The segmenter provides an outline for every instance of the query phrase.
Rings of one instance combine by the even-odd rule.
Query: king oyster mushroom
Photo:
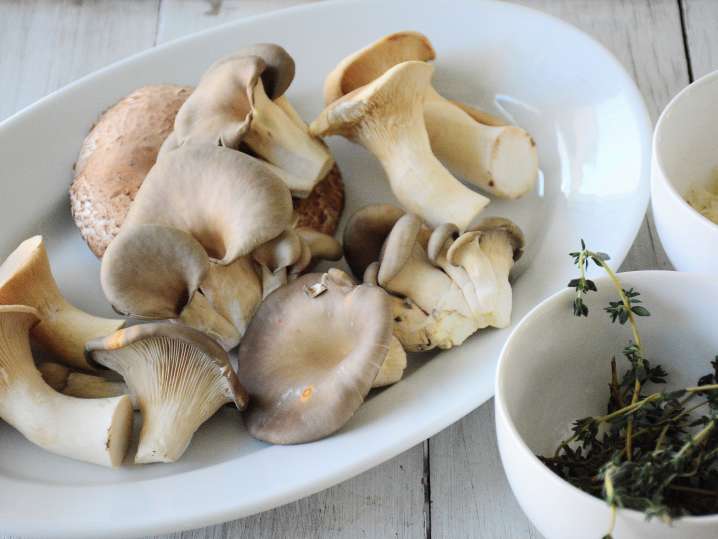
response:
[[[535,142],[526,131],[465,104],[451,101],[441,96],[432,86],[428,86],[424,103],[424,118],[432,149],[436,156],[451,169],[467,180],[488,192],[499,197],[516,198],[530,191],[535,183],[538,171],[538,160]],[[392,67],[406,61],[433,61],[436,56],[434,49],[426,36],[417,32],[404,31],[386,36],[343,59],[326,78],[324,89],[325,101],[327,105],[358,88],[372,82]]]
[[[240,335],[231,323],[214,310],[205,296],[196,292],[209,269],[209,259],[201,244],[186,232],[163,225],[140,224],[132,226],[125,225],[118,236],[110,243],[102,259],[101,274],[101,284],[106,297],[116,310],[128,316],[146,319],[177,319],[210,335],[226,349],[231,349],[239,343]]]
[[[239,352],[240,364],[238,375],[251,397],[250,405],[244,415],[246,426],[253,437],[272,443],[289,444],[313,441],[329,435],[343,426],[360,406],[376,379],[389,353],[392,340],[391,312],[387,295],[378,287],[354,284],[349,276],[337,269],[325,274],[306,274],[276,291],[261,304],[242,341]]]
[[[361,144],[379,159],[387,175],[392,190],[399,201],[409,212],[417,214],[432,227],[447,222],[454,222],[463,231],[488,203],[488,199],[464,186],[441,164],[432,152],[424,121],[424,97],[430,84],[433,67],[425,62],[407,61],[396,65],[368,84],[358,88],[330,104],[310,126],[310,132],[317,136],[340,135]]]
[[[248,146],[252,152],[300,180],[288,182],[296,196],[306,196],[320,180],[325,177],[334,164],[332,157],[321,141],[309,135],[307,128],[285,98],[278,104],[272,101],[283,97],[294,76],[294,61],[284,49],[275,44],[257,44],[218,60],[204,74],[197,87],[178,112],[172,137],[163,148],[163,152],[173,147],[191,143],[204,143],[217,144],[237,150],[241,144]]]
[[[224,404],[233,403],[241,410],[246,407],[248,397],[231,366],[226,352],[214,341],[202,333],[189,327],[163,322],[156,322],[123,329],[105,338],[87,343],[87,352],[91,360],[122,375],[131,393],[136,397],[143,421],[135,463],[174,462],[184,454],[196,430]]]
[[[130,441],[132,422],[132,407],[128,396],[89,400],[69,397],[55,391],[46,383],[35,366],[30,347],[29,334],[31,328],[40,322],[40,314],[35,308],[19,305],[1,305],[0,313],[0,417],[19,431],[31,442],[50,452],[78,460],[110,467],[118,466],[124,458]]]
[[[34,326],[31,333],[33,338],[59,360],[74,367],[90,369],[84,357],[84,344],[88,340],[112,333],[124,325],[123,320],[96,317],[78,309],[67,301],[62,295],[53,277],[45,247],[41,236],[34,236],[21,243],[8,257],[0,267],[0,304],[23,304],[36,308],[40,314],[40,322]]]

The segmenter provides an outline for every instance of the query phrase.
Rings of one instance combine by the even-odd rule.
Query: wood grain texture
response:
[[[109,64],[153,45],[156,28],[158,1],[132,1],[110,0],[98,2],[86,2],[75,0],[33,0],[11,1],[3,0],[0,7],[0,120],[70,82]]]
[[[433,538],[489,537],[499,539],[540,536],[527,520],[508,491],[494,445],[494,427],[491,404],[486,404],[462,420],[430,439],[431,529]],[[559,17],[586,31],[613,52],[635,79],[645,99],[651,117],[654,121],[672,96],[688,83],[688,73],[682,38],[678,3],[674,0],[630,0],[626,1],[564,0],[519,0],[518,3],[544,11]],[[651,221],[647,218],[621,270],[670,268]]]
[[[718,0],[683,0],[682,4],[684,13],[685,31],[687,39],[687,47],[690,57],[694,79],[697,79],[718,68]]]
[[[354,539],[379,537],[416,538],[425,537],[424,523],[423,448],[420,444],[378,467],[318,494],[258,515],[216,526],[169,536],[178,539],[194,539],[240,537],[268,539],[281,538],[311,539],[324,537]],[[233,20],[296,5],[310,3],[314,0],[233,0],[229,1],[177,0],[162,0],[158,25],[157,44]]]

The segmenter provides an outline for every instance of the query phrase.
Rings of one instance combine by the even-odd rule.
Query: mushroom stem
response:
[[[195,293],[190,301],[185,307],[177,320],[208,335],[216,341],[226,350],[230,350],[236,346],[239,342],[241,337],[237,328],[215,310],[206,297],[200,293]]]
[[[19,431],[31,442],[50,452],[78,460],[105,466],[115,467],[121,463],[127,451],[131,432],[132,418],[132,407],[128,396],[88,400],[65,396],[53,390],[44,380],[34,364],[28,339],[30,329],[38,320],[37,311],[29,307],[9,305],[0,307],[0,371],[0,417]]]
[[[432,153],[424,121],[423,106],[424,96],[429,86],[433,68],[424,62],[408,61],[395,66],[366,86],[361,87],[331,104],[310,126],[310,132],[319,135],[341,134],[361,144],[378,158],[386,172],[393,192],[407,211],[418,215],[432,227],[447,222],[453,222],[463,231],[489,202],[487,198],[469,189],[450,174]]]
[[[61,362],[77,368],[91,369],[84,356],[84,344],[89,340],[112,333],[124,325],[124,320],[97,317],[80,310],[68,302],[62,295],[53,277],[47,253],[41,236],[34,236],[21,243],[8,257],[0,268],[0,304],[17,304],[28,305],[38,309],[41,320],[32,330],[32,338]]]
[[[531,190],[535,183],[538,170],[538,160],[535,142],[525,130],[512,125],[494,126],[486,125],[477,121],[461,108],[443,97],[430,87],[427,93],[424,108],[424,118],[431,147],[437,158],[451,170],[475,185],[496,196],[513,199],[521,196]]]
[[[327,149],[321,142],[310,135],[307,129],[298,125],[296,117],[291,117],[278,105],[267,97],[262,81],[258,78],[253,94],[254,108],[251,121],[251,128],[244,134],[243,141],[255,153],[270,163],[290,172],[295,176],[307,181],[306,187],[307,193],[321,180],[325,177],[334,164],[333,159]]]
[[[62,365],[50,362],[44,362],[37,367],[46,383],[56,391],[68,396],[89,399],[115,397],[130,394],[127,386],[121,381],[115,381],[99,375],[88,374],[77,371],[73,371]],[[138,409],[138,405],[134,396],[129,395],[134,409]]]
[[[372,388],[384,387],[395,383],[401,380],[404,371],[407,365],[407,358],[406,353],[401,343],[395,335],[390,341],[388,353],[372,385]]]

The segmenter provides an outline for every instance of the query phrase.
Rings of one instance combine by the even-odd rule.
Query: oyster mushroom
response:
[[[408,297],[403,297],[387,292],[390,299],[394,335],[405,350],[409,352],[421,352],[433,349],[437,345],[432,340],[432,318]],[[375,261],[368,266],[364,274],[364,284],[378,286],[377,278],[379,267],[379,262]]]
[[[61,364],[50,362],[44,362],[37,367],[46,383],[56,391],[69,396],[81,398],[100,398],[113,397],[130,394],[127,386],[120,380],[113,380],[107,377],[73,370]],[[129,395],[132,402],[133,408],[137,409],[136,399]]]
[[[255,248],[276,237],[290,226],[293,215],[291,194],[280,178],[270,172],[260,161],[240,152],[221,147],[206,145],[185,145],[160,158],[145,179],[123,225],[128,227],[138,224],[159,224],[183,230],[193,236],[217,263],[225,265],[244,255],[250,254]]]
[[[422,224],[418,216],[407,214],[399,219],[392,229],[383,246],[377,277],[378,284],[389,292],[409,298],[419,306],[430,318],[430,342],[440,348],[448,348],[459,345],[478,329],[473,319],[471,311],[460,288],[447,274],[432,264],[418,239]]]
[[[164,322],[156,322],[123,329],[105,338],[87,343],[87,352],[91,360],[122,375],[131,393],[136,396],[143,421],[135,463],[174,462],[184,454],[196,430],[224,404],[233,403],[241,410],[247,405],[247,396],[230,364],[226,352],[209,337],[192,328]]]
[[[462,231],[488,203],[488,199],[464,186],[439,162],[432,152],[424,123],[423,104],[433,70],[432,66],[423,62],[410,61],[396,65],[368,84],[356,89],[330,104],[310,126],[310,132],[317,136],[340,135],[361,144],[379,159],[387,175],[392,191],[407,211],[418,215],[432,227],[446,222],[454,222]]]
[[[207,298],[196,292],[209,269],[210,263],[205,250],[192,236],[180,230],[162,225],[144,224],[131,226],[125,225],[118,236],[111,242],[104,254],[101,267],[101,284],[106,297],[116,310],[128,316],[145,319],[176,319],[213,337],[226,349],[231,349],[238,344],[240,335],[231,323],[214,310]]]
[[[275,290],[287,283],[287,274],[288,268],[300,260],[303,251],[301,238],[291,229],[287,229],[282,234],[257,248],[252,255],[253,259],[259,264],[261,270],[263,298],[265,298]]]
[[[208,271],[200,286],[200,290],[215,310],[219,314],[232,323],[237,330],[241,339],[244,334],[248,325],[263,297],[263,289],[262,280],[253,261],[251,256],[241,256],[230,264],[224,266],[215,263],[211,263]]]
[[[281,444],[310,442],[331,434],[343,426],[360,406],[373,384],[389,352],[392,337],[391,314],[387,295],[378,287],[354,284],[349,276],[337,269],[325,274],[306,274],[276,291],[263,302],[249,326],[239,349],[240,364],[238,376],[250,394],[250,405],[244,415],[246,425],[251,435],[263,441]]]
[[[238,150],[242,142],[257,155],[303,181],[303,185],[297,185],[295,190],[308,194],[317,183],[325,177],[335,162],[322,142],[310,135],[304,126],[299,124],[296,112],[288,114],[288,104],[285,99],[281,106],[272,101],[283,96],[294,76],[294,61],[284,49],[274,44],[257,44],[218,60],[206,71],[195,90],[178,112],[175,122],[172,144],[180,146],[189,143],[211,143]]]
[[[464,104],[451,101],[441,96],[433,87],[428,86],[424,103],[424,119],[433,152],[448,168],[484,190],[499,197],[516,198],[530,191],[535,183],[538,171],[538,160],[536,146],[530,135],[523,129],[510,125],[484,112]],[[327,77],[324,88],[325,101],[327,105],[362,86],[369,84],[397,64],[408,61],[433,61],[436,56],[434,49],[426,36],[417,32],[404,31],[386,36],[343,59]]]
[[[127,396],[88,400],[69,397],[56,392],[46,383],[35,366],[30,347],[29,332],[40,320],[40,313],[32,307],[17,305],[1,305],[0,310],[0,409],[0,417],[19,431],[31,442],[50,452],[78,460],[105,466],[115,467],[121,463],[128,448],[132,424],[132,407]]]
[[[523,233],[514,223],[504,218],[487,218],[460,236],[455,226],[447,225],[438,228],[433,232],[429,242],[428,257],[438,267],[442,268],[461,289],[479,327],[492,326],[502,328],[509,326],[512,303],[512,292],[509,280],[509,273],[515,262],[521,256],[524,245]]]
[[[32,338],[61,362],[75,367],[89,369],[84,356],[84,344],[88,340],[112,333],[124,325],[124,320],[102,318],[91,315],[70,304],[62,295],[53,277],[49,261],[42,236],[34,236],[21,243],[8,257],[0,267],[0,304],[23,304],[36,308],[40,314],[40,322],[34,326],[31,332]]]

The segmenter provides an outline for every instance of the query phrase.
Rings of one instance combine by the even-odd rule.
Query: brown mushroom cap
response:
[[[291,224],[293,211],[291,195],[285,184],[257,159],[230,149],[209,145],[185,145],[161,157],[147,176],[127,216],[124,227],[140,224],[161,224],[188,232],[203,245],[209,256],[224,264],[228,264],[282,233]]]
[[[467,230],[484,233],[492,231],[502,231],[506,232],[511,243],[513,250],[514,261],[518,261],[522,255],[525,244],[525,237],[521,229],[509,219],[501,217],[490,217],[482,220],[477,224]]]
[[[330,104],[344,95],[371,82],[395,65],[407,61],[414,60],[427,62],[435,59],[436,55],[432,46],[427,37],[420,33],[411,31],[404,31],[391,34],[381,38],[373,43],[343,59],[329,75],[325,81],[324,90],[325,104]]]
[[[262,303],[242,340],[239,352],[239,378],[250,394],[251,402],[244,419],[251,436],[271,443],[288,444],[314,441],[335,432],[347,422],[362,403],[387,355],[392,335],[392,322],[388,297],[379,287],[364,285],[354,286],[346,274],[337,270],[327,274],[307,273],[288,285],[277,290]],[[315,295],[307,293],[306,289],[314,284],[327,289]]]
[[[172,130],[176,114],[191,92],[191,87],[172,85],[152,85],[139,88],[104,112],[85,139],[74,168],[75,176],[70,191],[71,211],[76,224],[91,251],[100,258],[111,241],[119,231],[129,208],[144,178],[155,162],[161,145]]]
[[[209,260],[202,246],[190,235],[177,229],[160,225],[147,224],[124,228],[106,250],[101,267],[101,284],[106,297],[116,310],[123,314],[156,319],[177,318],[192,298],[209,269]]]
[[[343,238],[344,255],[349,266],[356,277],[361,279],[367,267],[373,262],[379,260],[382,247],[393,226],[405,212],[398,207],[388,204],[372,204],[359,209],[350,217],[344,229]]]

